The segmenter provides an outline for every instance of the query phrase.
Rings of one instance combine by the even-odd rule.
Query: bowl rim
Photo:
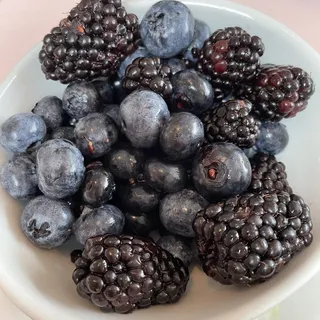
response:
[[[270,295],[267,301],[264,296],[270,292],[259,294],[255,299],[255,305],[261,306],[253,309],[246,309],[245,315],[248,319],[252,319],[271,309],[282,301],[286,299],[316,275],[320,269],[320,246],[313,255],[308,257],[308,262],[304,263],[299,272],[306,271],[303,277],[296,277],[295,281],[289,281],[297,274],[297,270],[292,270],[290,277],[278,288],[277,295]],[[255,20],[260,20],[261,24],[265,25],[270,24],[272,28],[280,31],[297,41],[310,56],[310,58],[317,62],[319,72],[320,70],[320,56],[317,51],[299,36],[283,24],[265,14],[241,4],[236,3],[226,0],[203,0],[199,1],[193,0],[179,0],[187,5],[191,5],[201,7],[209,7],[227,11],[242,15]],[[12,277],[3,270],[0,264],[0,287],[9,299],[23,312],[33,320],[45,320],[42,316],[32,304],[27,302],[32,301],[25,291],[25,296],[21,296],[17,294],[21,286],[16,283],[14,278]],[[38,43],[15,65],[0,84],[0,100],[21,70],[25,69],[28,65],[30,60],[36,55],[37,56],[42,44]],[[156,0],[123,0],[123,4],[130,1],[130,6],[136,5],[144,8],[157,2]],[[208,315],[205,320],[213,320],[214,315]],[[230,310],[225,313],[229,320],[231,315]]]

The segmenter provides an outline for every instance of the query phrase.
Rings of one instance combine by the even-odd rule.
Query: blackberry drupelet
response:
[[[231,198],[225,201],[210,205],[204,210],[198,213],[193,225],[196,235],[196,239],[200,258],[203,264],[203,268],[206,274],[223,284],[249,285],[265,281],[280,271],[292,258],[296,254],[312,243],[312,223],[309,208],[300,196],[282,192],[278,194],[274,193],[253,194],[249,193]]]
[[[257,193],[261,191],[275,192],[279,192],[284,191],[292,195],[292,190],[287,180],[287,175],[285,166],[282,162],[278,162],[275,156],[265,154],[261,153],[258,153],[250,160],[252,169],[252,180],[249,189],[251,191]]]
[[[86,244],[81,257],[77,251],[77,254],[73,256],[76,268],[73,274],[73,280],[77,286],[78,294],[82,297],[89,300],[95,305],[105,311],[121,313],[129,313],[138,308],[146,308],[152,305],[173,303],[177,302],[185,291],[189,278],[189,273],[187,268],[180,259],[174,258],[170,253],[158,246],[150,239],[145,239],[124,235],[118,236],[110,235],[106,235],[89,239]]]
[[[246,84],[239,90],[238,95],[242,97],[245,97],[253,103],[253,112],[261,120],[279,121],[285,118],[293,117],[299,112],[303,111],[308,106],[308,100],[314,92],[314,84],[309,74],[300,68],[289,66],[264,65],[254,79],[250,83]]]
[[[252,104],[247,100],[229,100],[229,101],[222,103],[217,107],[206,112],[201,119],[204,125],[206,140],[209,142],[230,142],[244,148],[249,148],[255,145],[259,134],[260,121],[256,120],[250,113],[252,109]]]
[[[251,36],[244,30],[238,27],[229,27],[224,29],[220,29],[213,33],[209,39],[205,41],[204,46],[200,50],[196,48],[193,49],[193,54],[197,61],[197,69],[209,77],[215,92],[215,101],[221,101],[232,92],[233,89],[241,83],[248,81],[254,77],[260,64],[260,58],[264,52],[264,45],[259,37],[255,36]]]
[[[149,89],[161,95],[165,98],[169,98],[172,92],[172,85],[170,81],[171,73],[172,75],[171,68],[167,65],[161,63],[161,59],[156,57],[148,58],[136,58],[126,69],[125,76],[123,82],[123,86],[125,90],[131,92],[139,88]]]
[[[70,11],[69,16],[60,22],[59,26],[53,28],[50,33],[45,36],[43,40],[43,47],[39,54],[42,70],[45,74],[47,79],[58,80],[64,84],[79,80],[92,80],[99,77],[110,76],[116,72],[120,64],[128,54],[132,52],[138,44],[139,40],[139,27],[138,18],[133,14],[127,14],[125,8],[121,6],[121,0],[82,0],[77,6]]]

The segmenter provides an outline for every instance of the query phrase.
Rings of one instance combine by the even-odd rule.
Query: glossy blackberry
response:
[[[158,246],[150,239],[145,239],[124,235],[118,236],[110,235],[106,235],[89,239],[86,244],[81,257],[78,252],[73,258],[78,257],[75,262],[76,269],[73,273],[73,280],[77,286],[77,291],[80,296],[91,301],[95,305],[105,311],[121,313],[129,313],[138,308],[146,308],[158,304],[165,304],[177,302],[185,291],[189,278],[189,273],[187,268],[180,259],[174,258],[170,253]]]
[[[247,100],[229,100],[229,101],[222,103],[217,107],[206,112],[203,116],[202,120],[204,125],[206,140],[209,142],[230,142],[244,148],[249,148],[256,144],[259,133],[260,121],[256,120],[250,113],[252,109],[252,104]]]
[[[200,258],[203,264],[203,269],[207,275],[224,284],[249,285],[265,281],[280,271],[292,258],[296,254],[312,243],[312,223],[309,208],[301,197],[281,191],[279,194],[273,193],[252,194],[248,193],[231,198],[225,201],[210,205],[204,210],[199,212],[193,224]]]
[[[61,21],[59,25],[53,28],[50,33],[45,36],[43,40],[43,46],[39,54],[42,70],[45,74],[47,79],[57,80],[63,83],[68,83],[78,80],[91,80],[100,77],[110,76],[116,72],[124,58],[133,51],[138,44],[139,40],[139,27],[138,18],[133,14],[128,14],[122,5],[120,0],[82,0],[76,7],[71,10],[69,16]]]
[[[272,192],[279,192],[284,191],[290,194],[293,192],[287,180],[287,175],[285,166],[282,162],[278,162],[274,156],[261,153],[258,153],[250,160],[252,169],[252,180],[250,185],[249,190],[253,192],[267,191]]]
[[[244,30],[238,27],[228,27],[230,28],[220,29],[213,33],[209,39],[205,41],[204,46],[200,50],[194,47],[193,53],[197,61],[197,70],[209,76],[211,80],[212,85],[215,90],[215,101],[221,101],[230,93],[234,87],[243,82],[252,79],[255,75],[260,64],[260,58],[264,52],[264,46],[260,38],[256,36],[251,36]]]
[[[314,84],[309,74],[300,68],[289,66],[264,65],[255,78],[248,84],[243,86],[238,93],[239,96],[245,97],[253,103],[253,113],[257,115],[259,119],[264,120],[279,121],[284,118],[294,117],[297,113],[305,109],[308,104],[308,100],[314,92]]]
[[[167,64],[162,64],[160,58],[152,57],[154,58],[136,58],[126,69],[125,76],[123,82],[123,86],[125,90],[131,92],[139,88],[149,89],[161,95],[165,98],[167,98],[171,95],[172,91],[172,85],[170,81],[171,73],[171,69]]]

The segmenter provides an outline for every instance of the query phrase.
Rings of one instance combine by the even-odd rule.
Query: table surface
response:
[[[1,45],[0,56],[0,81],[2,81],[11,68],[36,44],[41,41],[42,36],[55,25],[60,18],[62,13],[67,13],[77,0],[0,0],[0,41]],[[286,25],[303,38],[320,53],[320,37],[316,34],[320,27],[319,13],[320,11],[320,0],[283,0],[279,1],[275,0],[232,0],[234,1],[253,8],[269,15]],[[320,273],[297,292],[285,301],[279,307],[279,320],[295,320],[301,319],[316,320],[320,319],[320,309],[318,305],[318,289],[320,285]],[[0,309],[1,319],[10,320],[30,320],[6,298],[0,289]]]

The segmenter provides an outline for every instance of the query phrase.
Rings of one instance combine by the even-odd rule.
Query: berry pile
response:
[[[30,113],[20,113],[9,118],[0,126],[0,145],[14,156],[0,170],[0,181],[4,189],[15,199],[29,201],[21,214],[21,230],[34,245],[44,249],[58,248],[74,234],[80,249],[71,254],[75,267],[73,278],[78,294],[106,312],[129,313],[136,309],[177,302],[187,289],[189,274],[188,268],[192,262],[201,262],[206,275],[224,284],[247,285],[266,281],[282,270],[296,254],[312,243],[312,222],[309,207],[289,184],[285,166],[274,157],[288,146],[289,136],[285,126],[280,121],[305,109],[314,91],[313,81],[307,72],[292,66],[259,65],[265,49],[262,40],[238,27],[228,27],[211,33],[207,24],[194,18],[191,11],[179,1],[165,0],[154,4],[139,23],[135,14],[127,14],[120,0],[83,0],[45,38],[39,56],[42,69],[47,78],[68,84],[62,97],[48,96],[37,102]]]

